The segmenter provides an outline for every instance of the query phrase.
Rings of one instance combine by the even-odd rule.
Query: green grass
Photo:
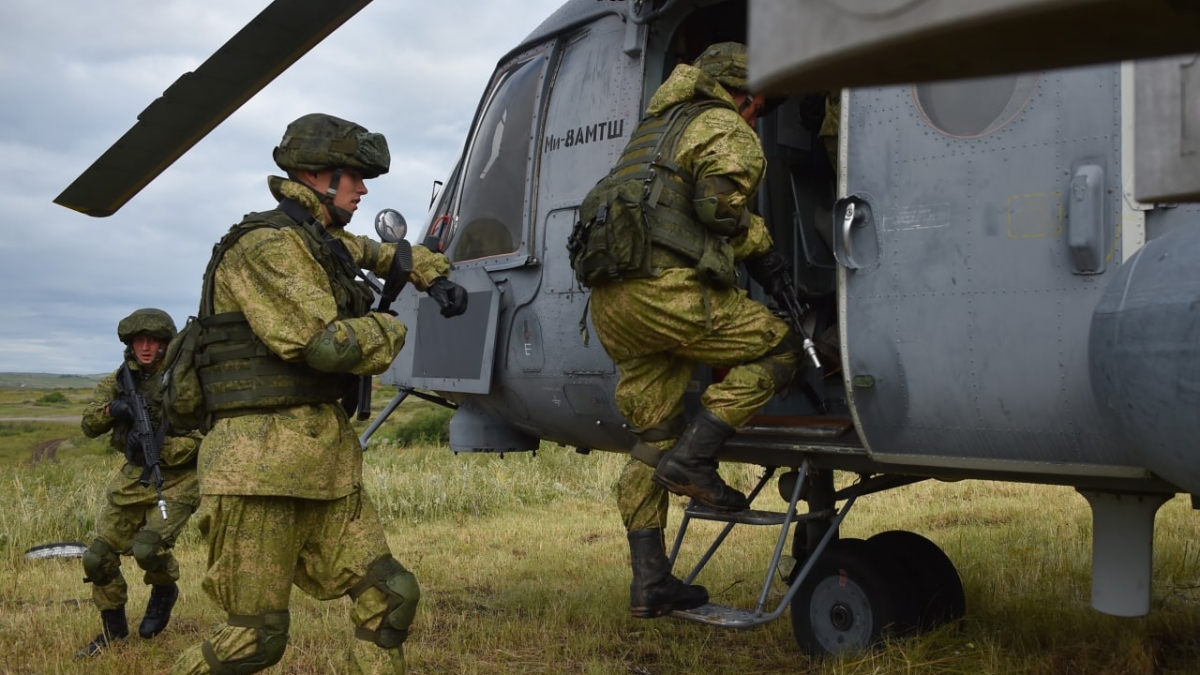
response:
[[[931,481],[860,499],[842,528],[844,537],[864,537],[885,529],[916,530],[938,543],[957,566],[967,595],[967,617],[935,632],[891,643],[879,650],[815,662],[797,651],[787,614],[766,626],[737,632],[672,619],[638,620],[627,616],[629,570],[626,541],[614,503],[613,486],[624,459],[604,452],[586,456],[544,443],[538,453],[453,454],[443,441],[417,442],[405,425],[436,430],[437,407],[411,398],[377,436],[367,456],[367,489],[378,507],[394,553],[421,580],[422,600],[407,649],[412,675],[457,674],[681,675],[685,673],[852,675],[1194,675],[1200,672],[1200,544],[1196,543],[1196,519],[1185,497],[1164,505],[1157,518],[1152,614],[1138,619],[1109,618],[1090,609],[1090,514],[1083,498],[1069,488],[969,481],[946,483]],[[192,523],[179,543],[183,593],[168,631],[150,642],[134,638],[116,652],[83,664],[70,658],[100,627],[77,560],[24,560],[27,547],[53,540],[86,539],[107,477],[120,461],[97,441],[83,441],[77,426],[40,423],[0,425],[0,669],[0,673],[164,673],[179,652],[203,639],[224,616],[201,591],[205,547]],[[290,648],[272,674],[345,673],[337,664],[348,639],[347,601],[318,602],[294,593]],[[765,528],[737,528],[700,577],[717,602],[750,607],[757,595],[776,532]],[[69,437],[53,462],[28,463],[31,446],[49,437]],[[130,562],[124,566],[131,583],[130,621],[139,621],[148,593]],[[754,481],[757,468],[722,466],[723,476],[742,488]],[[694,563],[708,542],[690,538],[681,555],[681,569]],[[754,505],[776,509],[782,505],[771,488]],[[718,525],[698,522],[692,532],[713,536]],[[680,502],[674,501],[669,535],[680,522]],[[376,407],[386,404],[392,393],[376,391]],[[770,603],[785,589],[776,581]]]

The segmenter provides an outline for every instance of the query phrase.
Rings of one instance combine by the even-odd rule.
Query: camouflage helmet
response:
[[[372,133],[360,125],[326,114],[315,113],[301,117],[289,124],[279,145],[273,149],[273,157],[277,165],[285,170],[319,171],[326,168],[350,167],[362,170],[364,178],[374,178],[389,171],[390,156],[385,137],[381,134]]]
[[[177,328],[169,314],[162,310],[154,308],[143,308],[135,311],[120,321],[117,330],[121,342],[129,345],[137,334],[147,334],[163,342],[168,342],[177,334]]]
[[[693,62],[692,66],[711,76],[727,89],[742,91],[747,91],[747,49],[745,45],[737,42],[724,42],[711,45]]]

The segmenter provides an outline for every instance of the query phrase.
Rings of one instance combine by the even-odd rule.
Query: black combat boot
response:
[[[84,658],[98,655],[115,642],[125,640],[129,634],[124,605],[113,609],[101,611],[102,627],[102,632],[76,654],[75,658]]]
[[[708,593],[703,586],[685,584],[671,574],[670,564],[666,556],[662,529],[644,529],[628,532],[633,576],[630,592],[630,614],[637,618],[652,618],[661,616],[674,610],[691,609],[705,605],[708,601]]]
[[[718,475],[716,455],[724,441],[734,434],[734,429],[705,409],[701,409],[699,415],[693,420],[673,447],[663,456],[653,476],[654,481],[672,493],[691,497],[702,504],[721,511],[739,511],[748,508],[749,504],[744,494],[728,486]]]
[[[139,626],[139,635],[145,639],[150,639],[163,631],[168,624],[172,610],[179,593],[177,584],[172,583],[168,585],[153,585],[151,593],[143,619]]]

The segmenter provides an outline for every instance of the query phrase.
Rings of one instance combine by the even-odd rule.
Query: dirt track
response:
[[[57,463],[56,453],[58,446],[68,439],[61,438],[39,442],[33,450],[28,464],[34,464],[45,461]]]

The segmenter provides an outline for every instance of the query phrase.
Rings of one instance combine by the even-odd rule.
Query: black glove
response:
[[[428,294],[441,306],[441,313],[443,317],[450,317],[457,316],[466,311],[468,303],[468,294],[464,288],[445,277],[437,277],[430,285],[427,290]]]
[[[128,463],[141,466],[145,464],[144,452],[140,435],[136,432],[131,430],[127,435],[124,453],[126,459]]]
[[[760,285],[769,296],[773,298],[790,282],[790,265],[783,255],[772,249],[762,255],[746,259],[744,264],[751,278]]]
[[[116,420],[129,421],[133,421],[134,417],[133,406],[133,402],[130,397],[122,396],[111,401],[108,405],[108,411],[110,416]]]

